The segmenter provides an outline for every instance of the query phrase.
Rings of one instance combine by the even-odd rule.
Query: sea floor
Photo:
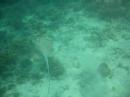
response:
[[[30,8],[23,9],[18,6],[25,6],[20,3],[1,9],[3,11],[7,11],[4,15],[0,22],[0,32],[5,31],[8,33],[12,33],[17,35],[13,40],[14,41],[24,38],[31,41],[34,45],[30,46],[30,50],[36,48],[31,53],[31,55],[26,55],[30,52],[25,53],[25,56],[20,54],[13,70],[13,75],[5,79],[1,78],[1,84],[0,93],[1,97],[129,97],[130,95],[129,90],[130,92],[130,38],[129,27],[130,23],[128,21],[124,21],[124,19],[114,19],[106,20],[101,18],[96,14],[93,13],[93,12],[83,8],[82,6],[78,7],[79,2],[74,2],[64,5],[57,5],[53,3],[45,4],[44,6],[41,4],[36,4],[36,7],[32,7],[30,3]],[[20,45],[16,45],[16,49],[24,43],[25,44],[24,40],[17,43]],[[19,7],[19,10],[14,9]],[[21,13],[18,11],[21,10]]]

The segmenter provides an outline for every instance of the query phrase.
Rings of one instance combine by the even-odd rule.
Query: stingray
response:
[[[48,85],[48,89],[47,93],[48,97],[50,97],[50,84],[51,86],[50,81],[50,66],[48,61],[48,57],[44,54],[44,56],[47,68],[48,79],[49,79]]]

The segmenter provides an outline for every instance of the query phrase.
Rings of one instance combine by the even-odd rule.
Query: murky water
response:
[[[129,30],[130,22],[130,10],[129,12],[130,4],[130,0],[8,0],[0,0],[0,97],[129,97],[130,95],[129,91],[130,83],[130,35]]]

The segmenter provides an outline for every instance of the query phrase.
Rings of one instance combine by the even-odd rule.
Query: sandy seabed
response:
[[[130,97],[129,89],[130,91],[130,35],[129,22],[123,22],[121,18],[117,20],[113,19],[109,21],[102,19],[95,15],[91,11],[84,9],[82,6],[78,7],[76,6],[80,3],[74,3],[70,3],[65,5],[61,8],[52,3],[44,5],[40,4],[34,8],[32,6],[32,11],[26,12],[28,14],[22,15],[22,23],[20,26],[24,25],[24,29],[16,25],[20,23],[15,21],[17,17],[14,20],[13,19],[10,25],[5,23],[5,22],[9,21],[7,17],[11,14],[10,12],[18,5],[11,6],[12,9],[6,8],[2,10],[9,10],[6,17],[1,22],[0,27],[0,31],[7,30],[8,32],[21,33],[23,30],[26,34],[26,28],[29,34],[32,40],[35,45],[36,46],[31,48],[37,48],[38,51],[34,51],[29,59],[32,65],[28,66],[29,62],[25,63],[25,67],[18,65],[16,71],[22,71],[20,72],[14,72],[13,77],[8,77],[10,79],[2,80],[1,89],[6,87],[6,92],[2,95],[5,97]],[[47,62],[48,59],[49,70],[49,74],[47,71]],[[24,78],[25,75],[29,75],[29,79]],[[23,71],[23,76],[19,75]],[[47,56],[47,60],[46,59],[42,56]],[[16,27],[12,29],[11,25]],[[25,69],[20,69],[18,68],[27,68]],[[17,15],[17,10],[16,12],[16,17]],[[29,71],[29,73],[25,72]]]

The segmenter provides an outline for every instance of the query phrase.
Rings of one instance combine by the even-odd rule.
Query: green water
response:
[[[130,30],[130,0],[0,0],[0,97],[130,97]]]

